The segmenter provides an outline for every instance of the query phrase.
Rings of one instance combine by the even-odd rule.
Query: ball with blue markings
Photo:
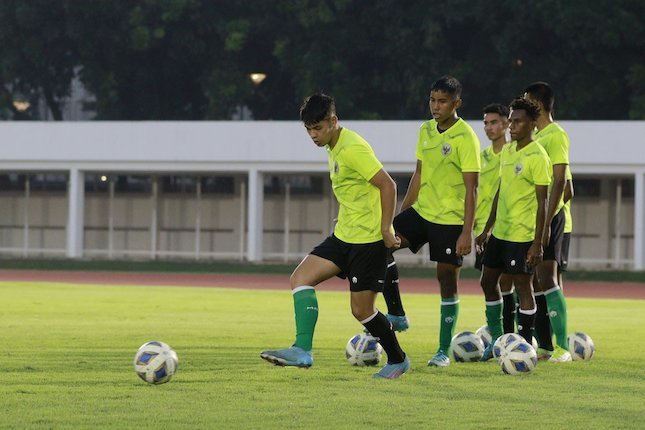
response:
[[[356,366],[375,366],[380,362],[383,350],[381,345],[378,343],[378,339],[372,336],[368,333],[359,333],[348,340],[346,347],[346,357],[350,364]]]
[[[499,359],[499,363],[504,374],[517,375],[531,373],[537,365],[537,354],[532,345],[523,340],[509,345],[502,354]]]
[[[168,382],[176,372],[178,368],[178,357],[176,353],[168,344],[158,341],[152,341],[144,344],[140,347],[135,355],[134,362],[134,370],[141,379],[150,384],[162,384]]]

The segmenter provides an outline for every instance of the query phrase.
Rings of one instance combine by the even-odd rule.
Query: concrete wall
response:
[[[235,191],[228,195],[161,192],[115,193],[112,199],[106,190],[83,192],[81,212],[82,226],[70,225],[70,214],[79,210],[65,191],[42,191],[0,190],[0,254],[25,255],[61,255],[104,258],[250,258],[250,247],[262,259],[298,259],[330,231],[336,209],[326,177],[326,152],[312,144],[298,122],[146,122],[20,123],[0,123],[0,136],[3,146],[0,174],[61,172],[78,186],[77,175],[105,174],[110,178],[130,174],[159,179],[166,175],[227,175],[235,177]],[[571,260],[573,266],[598,267],[614,266],[642,268],[645,253],[642,224],[635,220],[643,220],[645,160],[641,153],[645,131],[645,122],[565,122],[561,123],[571,136],[571,164],[576,178],[598,178],[601,184],[600,194],[594,197],[576,196],[573,207],[574,227]],[[342,124],[359,132],[368,139],[390,173],[408,177],[414,169],[414,151],[419,121],[381,122],[347,121]],[[249,240],[257,226],[249,221],[249,209],[257,192],[248,188],[251,171],[262,175],[314,175],[323,178],[323,189],[317,194],[278,193],[261,195],[261,233],[258,240]],[[616,201],[616,178],[630,181],[635,192]],[[487,143],[480,121],[470,121],[485,147]],[[400,259],[411,262],[423,262],[423,257],[402,253]],[[70,243],[70,233],[83,241],[76,251]],[[620,229],[620,240],[616,239],[615,230]]]

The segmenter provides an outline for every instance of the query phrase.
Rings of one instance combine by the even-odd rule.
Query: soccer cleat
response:
[[[553,354],[555,352],[544,348],[540,348],[538,347],[536,353],[537,351],[537,358],[539,361],[544,360],[549,360]]]
[[[495,343],[491,342],[482,353],[482,357],[478,360],[481,362],[485,362],[488,361],[493,358],[493,352],[494,344]]]
[[[444,351],[440,350],[438,350],[434,356],[433,358],[428,361],[428,366],[445,367],[446,367],[450,364],[450,360],[448,356],[446,355]]]
[[[410,359],[406,356],[403,362],[399,363],[388,364],[386,365],[376,373],[373,376],[373,378],[380,379],[396,379],[405,373],[410,369]]]
[[[406,331],[410,326],[409,320],[406,315],[400,316],[389,314],[385,315],[392,325],[392,329],[395,331],[400,332]]]
[[[292,347],[284,349],[272,351],[265,351],[260,354],[261,358],[275,365],[282,366],[292,366],[304,368],[310,368],[313,364],[313,360],[311,352],[308,352],[296,346],[292,346]]]
[[[571,362],[572,358],[570,352],[558,346],[556,346],[552,354],[548,360],[550,362],[556,362],[560,363],[565,362]]]

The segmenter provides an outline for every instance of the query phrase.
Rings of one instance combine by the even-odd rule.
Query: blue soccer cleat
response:
[[[436,353],[433,358],[428,361],[428,366],[445,367],[449,366],[450,362],[450,360],[446,353],[442,350],[441,349],[436,352]]]
[[[271,351],[265,351],[260,354],[261,358],[269,362],[279,366],[293,366],[303,368],[310,368],[313,364],[313,360],[311,352],[306,351],[296,346],[284,349]]]
[[[483,352],[482,357],[478,360],[481,362],[485,362],[491,360],[494,356],[493,352],[494,348],[494,344],[492,341],[486,348]]]
[[[410,369],[410,359],[406,356],[403,362],[399,363],[388,364],[386,365],[376,373],[373,376],[373,378],[380,379],[397,379],[405,373]]]
[[[406,315],[400,316],[389,314],[385,315],[392,325],[392,329],[395,331],[400,332],[406,331],[410,326],[409,320]]]

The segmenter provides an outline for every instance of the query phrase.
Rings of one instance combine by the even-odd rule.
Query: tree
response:
[[[42,96],[54,120],[62,120],[61,105],[70,92],[70,87],[77,62],[73,46],[67,33],[67,13],[64,3],[41,0],[25,2],[15,0],[6,0],[0,9],[0,89],[4,107],[12,112],[14,117],[25,119],[32,118],[31,112],[20,112],[14,105],[16,97],[23,97],[33,105]]]

